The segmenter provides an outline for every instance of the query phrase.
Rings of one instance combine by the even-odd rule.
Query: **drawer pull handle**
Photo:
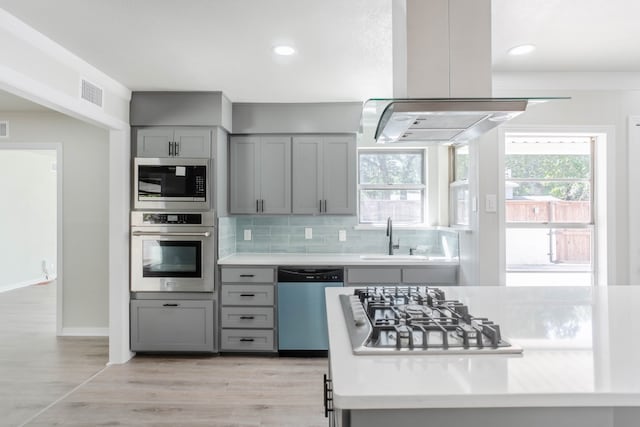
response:
[[[324,401],[324,412],[325,418],[329,418],[329,412],[334,412],[333,401],[333,385],[331,379],[327,378],[327,374],[324,374],[324,397],[323,395]]]
[[[239,295],[241,296],[239,297],[255,297],[255,294],[251,293],[252,294],[244,293]]]
[[[252,338],[242,338],[241,337],[240,342],[254,342],[254,339]]]
[[[240,277],[253,277],[256,275],[252,274],[240,274]]]
[[[166,303],[162,305],[165,307],[177,307],[180,305],[176,303]]]
[[[240,316],[240,319],[243,320],[252,320],[256,318],[253,316]]]

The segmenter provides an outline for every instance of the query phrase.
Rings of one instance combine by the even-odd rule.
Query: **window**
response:
[[[507,285],[559,284],[591,285],[592,281],[594,228],[593,211],[593,138],[586,136],[511,135],[506,138],[505,157],[505,236]]]
[[[468,178],[469,170],[469,149],[468,145],[462,145],[451,148],[452,163],[453,167],[452,180],[449,187],[450,213],[450,221],[451,225],[466,226],[470,224],[469,220],[470,210],[469,184]]]
[[[362,149],[358,153],[359,169],[359,223],[364,224],[385,224],[388,217],[391,217],[396,224],[425,224],[426,203],[425,154],[425,150],[384,150]]]

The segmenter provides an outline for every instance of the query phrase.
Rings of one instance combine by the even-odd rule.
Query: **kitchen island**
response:
[[[503,338],[524,349],[521,355],[424,355],[403,353],[399,355],[354,355],[338,295],[353,293],[353,288],[326,289],[329,333],[329,368],[336,425],[356,427],[397,426],[472,426],[476,427],[531,426],[629,427],[640,425],[640,346],[637,342],[640,331],[640,321],[635,313],[640,306],[640,287],[583,288],[579,287],[440,287],[449,299],[456,299],[468,305],[472,315],[486,317],[500,325]]]

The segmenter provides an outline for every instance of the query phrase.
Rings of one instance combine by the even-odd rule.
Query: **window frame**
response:
[[[589,138],[589,178],[512,178],[506,176],[507,150],[507,144],[515,138],[524,137],[531,133],[532,137],[547,136],[542,132],[529,132],[523,133],[517,132],[505,132],[501,140],[502,146],[502,158],[501,163],[505,174],[502,179],[503,217],[502,245],[504,246],[501,268],[505,277],[504,285],[513,286],[520,286],[508,283],[506,275],[513,273],[586,273],[590,274],[592,287],[596,282],[596,273],[597,255],[596,251],[598,231],[596,225],[597,205],[596,172],[596,160],[597,150],[596,145],[597,137],[591,134],[585,135],[575,135],[579,138],[585,136]],[[506,217],[506,186],[507,182],[589,182],[590,202],[590,216],[588,221],[578,222],[560,222],[556,221],[538,222],[524,222],[508,221]],[[551,233],[555,233],[559,230],[588,230],[590,238],[590,262],[588,270],[577,269],[573,270],[542,271],[538,269],[514,269],[507,263],[506,250],[509,230],[547,230]],[[571,139],[571,132],[559,131],[552,133],[562,139]],[[553,253],[550,248],[549,256]]]
[[[359,148],[357,154],[357,227],[361,228],[365,228],[369,227],[378,228],[382,226],[386,226],[386,219],[382,222],[362,222],[361,212],[360,208],[362,191],[373,190],[417,190],[422,191],[421,216],[421,222],[417,223],[394,223],[394,227],[405,228],[423,228],[427,227],[429,214],[428,209],[429,190],[428,179],[428,150],[422,147],[392,148],[380,148],[376,147],[370,148]],[[361,154],[373,154],[371,153],[386,154],[420,154],[422,157],[422,169],[421,178],[422,184],[361,184],[360,180]]]
[[[461,179],[456,179],[457,173],[456,150],[460,148],[466,147],[467,151],[466,155],[470,157],[470,149],[469,144],[460,144],[449,147],[449,159],[450,163],[449,168],[450,173],[448,197],[449,205],[449,223],[452,228],[466,228],[470,227],[471,215],[471,202],[469,180],[469,171],[470,161],[467,165],[467,175]],[[466,222],[461,220],[457,214],[456,203],[458,199],[454,197],[458,191],[466,191],[467,198],[466,203]]]

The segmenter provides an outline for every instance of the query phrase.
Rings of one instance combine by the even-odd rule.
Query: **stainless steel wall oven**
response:
[[[167,210],[196,210],[205,211],[210,208],[210,159],[184,158],[134,158],[134,209]]]
[[[215,219],[213,211],[176,213],[133,211],[131,219],[131,292],[213,292],[215,288],[214,278],[215,260]]]

